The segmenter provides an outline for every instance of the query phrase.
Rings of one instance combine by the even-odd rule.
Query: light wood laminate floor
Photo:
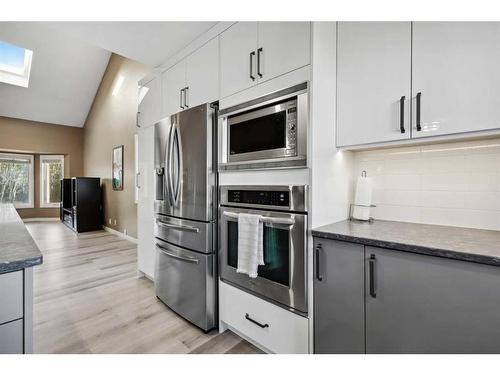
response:
[[[137,261],[135,244],[104,231],[76,234],[59,222],[29,222],[27,227],[43,254],[43,264],[34,268],[34,353],[260,353],[258,349],[229,331],[219,334],[215,329],[207,334],[183,319],[169,309],[156,298],[152,282],[144,278],[137,278]]]

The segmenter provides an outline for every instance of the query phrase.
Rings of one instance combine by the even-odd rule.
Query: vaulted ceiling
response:
[[[79,127],[83,126],[108,63],[111,52],[133,59],[151,66],[159,66],[217,23],[215,22],[33,22],[0,22],[0,40],[32,50],[33,57],[29,87],[26,88],[0,83],[0,116]]]

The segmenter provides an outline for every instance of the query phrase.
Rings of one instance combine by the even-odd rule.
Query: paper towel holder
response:
[[[376,205],[360,205],[351,203],[350,205],[349,212],[349,219],[350,221],[359,222],[366,222],[371,223],[375,220],[374,219],[373,217],[369,217],[367,220],[359,219],[353,217],[353,213],[354,207],[368,207],[373,208],[371,207],[376,207]]]
[[[354,207],[370,207],[368,208],[376,207],[376,205],[361,205],[352,203],[350,204],[349,213],[349,219],[350,221],[359,222],[366,222],[371,223],[375,220],[374,219],[373,217],[370,217],[366,220],[354,218],[353,213]],[[364,169],[361,174],[362,177],[366,177],[367,175],[367,173]]]

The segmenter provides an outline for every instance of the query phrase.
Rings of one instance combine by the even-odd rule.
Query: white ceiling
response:
[[[26,88],[0,83],[0,116],[79,127],[83,126],[109,60],[110,52],[70,37],[64,33],[58,32],[35,23],[23,22],[0,22],[0,40],[32,50],[33,56],[29,87]]]
[[[217,22],[50,22],[45,24],[52,28],[79,38],[95,45],[126,57],[154,67],[159,66],[185,47],[191,42],[217,24]]]
[[[33,60],[29,88],[24,88],[0,83],[0,116],[79,127],[83,126],[91,106],[112,52],[133,59],[151,66],[158,66],[166,61],[216,24],[218,22],[0,22],[0,40],[33,50]]]

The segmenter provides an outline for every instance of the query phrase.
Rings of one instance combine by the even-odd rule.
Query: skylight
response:
[[[1,41],[0,42],[0,82],[28,88],[31,66],[33,51],[14,45]]]

